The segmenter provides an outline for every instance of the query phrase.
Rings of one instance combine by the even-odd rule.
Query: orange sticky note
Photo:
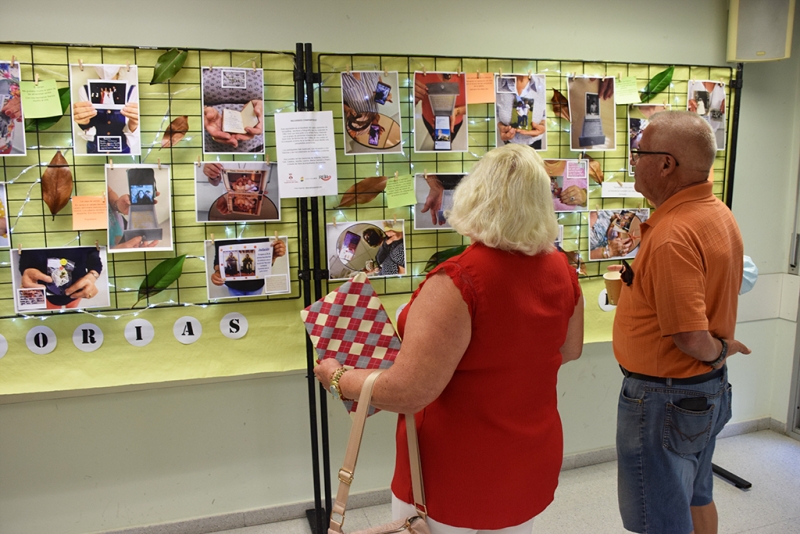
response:
[[[74,196],[72,199],[73,225],[73,230],[86,230],[107,229],[108,223],[106,196]]]
[[[495,103],[495,98],[494,73],[479,73],[466,73],[467,99],[467,104]]]

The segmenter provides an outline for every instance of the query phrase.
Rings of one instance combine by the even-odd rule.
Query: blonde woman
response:
[[[372,404],[384,410],[416,414],[429,523],[433,534],[490,532],[508,534],[530,534],[534,517],[546,508],[553,499],[562,460],[562,427],[557,409],[556,382],[560,365],[581,355],[583,336],[583,302],[575,271],[568,266],[565,256],[554,249],[558,228],[551,200],[550,180],[537,153],[524,146],[510,144],[489,152],[455,190],[453,209],[446,215],[454,229],[474,242],[465,252],[435,268],[420,286],[398,320],[404,343],[394,365],[376,379]],[[404,416],[399,417],[397,431],[397,458],[392,488],[394,517],[407,517],[413,507]],[[369,370],[342,370],[333,358],[320,363],[314,373],[327,388],[335,372],[338,390],[343,398],[356,399]]]

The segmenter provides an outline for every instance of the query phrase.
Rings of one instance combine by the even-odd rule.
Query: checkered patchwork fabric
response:
[[[354,278],[301,312],[307,331],[320,359],[334,358],[343,365],[361,369],[384,369],[391,366],[400,349],[400,340],[380,300],[365,275],[360,274]],[[349,411],[355,410],[355,403],[344,402]]]

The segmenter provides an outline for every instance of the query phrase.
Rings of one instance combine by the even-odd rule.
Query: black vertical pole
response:
[[[732,119],[732,126],[730,144],[727,148],[729,156],[728,165],[727,188],[725,194],[725,203],[731,210],[732,208],[734,181],[734,176],[738,139],[739,117],[741,100],[743,77],[743,63],[737,63],[735,80],[732,86],[734,90],[734,103]],[[721,478],[732,484],[739,489],[748,489],[753,486],[750,482],[712,463],[712,472]]]
[[[323,521],[325,514],[322,510],[319,455],[316,391],[316,385],[313,370],[316,354],[310,339],[306,336],[307,381],[312,461],[314,500],[314,508],[306,511],[311,529],[314,534],[324,534]],[[302,282],[304,303],[305,308],[315,300],[312,299],[311,280],[312,274],[309,241],[308,203],[306,198],[298,198],[298,204],[301,227],[300,237],[301,241],[301,256],[299,278]],[[297,111],[304,111],[306,106],[305,81],[305,73],[309,66],[304,63],[303,43],[297,43],[296,47],[294,79],[295,83],[295,102]]]
[[[734,105],[732,119],[732,127],[730,145],[728,148],[729,159],[728,168],[728,182],[725,197],[725,202],[728,207],[732,209],[733,194],[734,186],[734,177],[737,153],[739,120],[743,79],[743,63],[737,63],[735,80],[733,85],[734,93]]]
[[[329,512],[332,508],[332,501],[329,434],[327,408],[327,395],[320,384],[320,410],[323,474],[323,483],[325,495],[325,510]],[[320,259],[320,239],[319,235],[320,229],[318,197],[311,197],[311,225],[312,249],[315,297],[318,299],[323,297],[322,286],[322,280],[327,277],[327,273],[322,269]],[[315,111],[315,100],[314,83],[320,83],[319,75],[314,73],[312,45],[306,42],[305,46],[306,84],[306,110]]]

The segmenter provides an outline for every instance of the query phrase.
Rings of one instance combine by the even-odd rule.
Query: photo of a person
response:
[[[122,154],[137,156],[141,154],[141,140],[138,85],[138,69],[136,65],[116,65],[110,64],[84,65],[70,64],[70,85],[74,155],[100,155],[104,156]]]
[[[454,191],[465,175],[464,173],[450,174],[433,174],[417,173],[414,182],[416,202],[414,206],[414,229],[451,229],[446,217],[446,212],[452,208]]]
[[[599,151],[616,150],[615,128],[616,124],[616,107],[614,99],[615,77],[568,77],[567,84],[569,108],[571,120],[570,137],[570,149],[574,151]]]
[[[172,219],[170,185],[170,167],[166,165],[132,165],[110,164],[105,166],[107,199],[108,227],[108,248],[111,253],[151,251],[173,251],[172,230]]]
[[[667,104],[631,104],[628,109],[628,130],[629,134],[628,153],[628,170],[629,176],[634,176],[635,166],[632,161],[630,150],[637,150],[643,133],[649,123],[650,117],[654,114],[663,111],[668,110],[672,107]]]
[[[649,218],[650,209],[638,209],[626,210],[598,210],[589,212],[589,260],[627,259],[635,257],[641,240],[641,234],[640,225]]]
[[[0,156],[21,156],[26,155],[24,116],[20,90],[20,63],[0,62]]]
[[[715,134],[718,151],[724,151],[726,146],[726,114],[727,110],[725,84],[721,82],[690,80],[688,85],[687,110],[697,113],[708,122]]]
[[[414,146],[416,152],[437,152],[441,151],[464,152],[468,150],[468,129],[466,97],[466,76],[462,73],[438,72],[414,72],[414,79],[414,125]],[[439,136],[435,130],[439,130]]]
[[[277,177],[277,163],[255,162],[218,162],[203,162],[195,166],[195,186],[196,222],[231,221],[280,221],[280,204],[279,181]]]
[[[496,146],[502,146],[509,143],[526,145],[538,150],[546,150],[547,146],[545,117],[547,100],[544,75],[529,75],[512,74],[508,75],[499,75],[495,78],[496,88],[496,102],[495,106],[496,126]]]
[[[264,237],[216,240],[205,240],[207,288],[209,300],[263,296],[273,294],[289,293],[290,289],[288,252],[286,235],[275,238]],[[224,273],[220,273],[220,247],[238,246],[246,245],[250,248],[267,247],[271,248],[270,268],[269,275],[256,278],[252,276],[258,276],[258,255],[250,250],[240,255],[229,251],[224,257]],[[251,279],[237,280],[226,280],[230,277],[247,277]]]
[[[108,284],[106,247],[78,247],[11,250],[12,280],[15,308],[15,312],[109,307],[110,303]],[[43,292],[46,298],[36,297]]]
[[[242,69],[223,67],[203,67],[201,71],[203,116],[203,154],[243,153],[256,154],[264,154],[264,122],[263,103],[264,93],[263,70],[250,68]]]
[[[347,279],[360,272],[365,272],[369,278],[377,277],[400,276],[406,274],[406,257],[404,237],[404,220],[394,220],[390,221],[365,221],[354,223],[326,224],[327,249],[329,276],[331,280]]]
[[[5,185],[0,184],[0,249],[10,247],[10,228],[8,216],[8,210],[6,200],[6,192]]]
[[[341,73],[341,80],[344,132],[344,149],[346,155],[368,154],[373,153],[402,153],[402,131],[400,123],[399,80],[397,72],[349,71]]]
[[[588,207],[588,160],[545,159],[543,164],[551,180],[551,193],[555,212],[565,212],[586,211]]]

